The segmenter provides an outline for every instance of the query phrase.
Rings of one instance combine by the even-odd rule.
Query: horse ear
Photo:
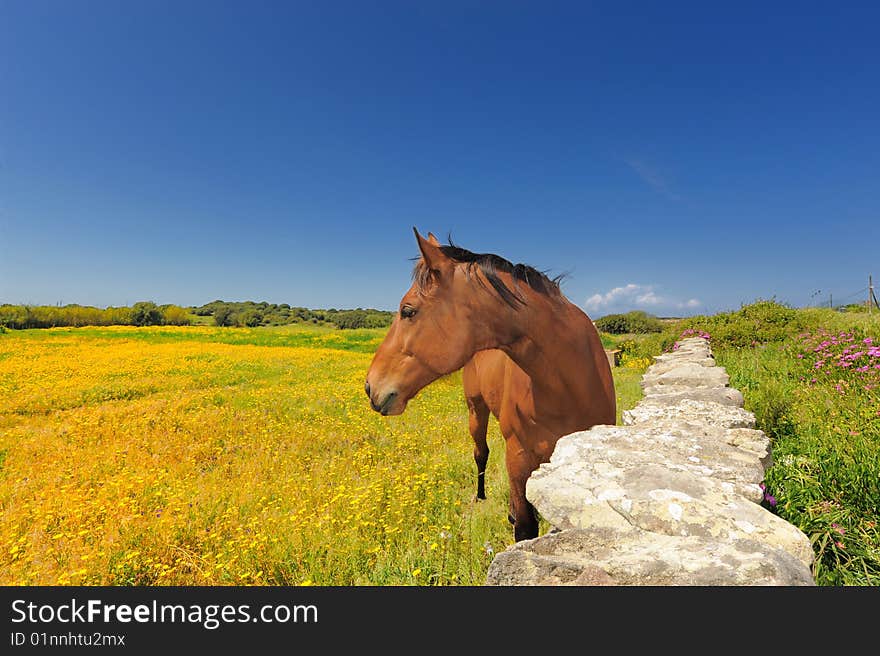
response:
[[[449,259],[443,254],[439,243],[430,232],[427,240],[420,235],[417,229],[413,226],[413,230],[417,240],[422,257],[429,269],[440,273],[448,267],[449,263]]]

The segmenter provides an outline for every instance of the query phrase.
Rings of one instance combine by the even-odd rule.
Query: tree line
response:
[[[99,308],[74,304],[53,306],[0,304],[0,327],[14,329],[123,325],[144,326],[177,325],[189,325],[197,321],[196,317],[210,317],[209,322],[219,326],[249,327],[287,325],[297,323],[308,323],[334,326],[341,329],[387,327],[393,318],[393,312],[370,309],[315,309],[263,302],[229,302],[218,300],[199,306],[182,307],[174,304],[158,305],[151,301],[141,301],[129,306]]]
[[[148,301],[134,303],[130,306],[100,308],[75,304],[60,306],[15,305],[7,304],[0,305],[0,325],[12,329],[122,325],[146,326],[151,325],[186,325],[191,323],[190,313],[187,309],[171,304],[161,305]]]
[[[296,323],[331,324],[340,329],[367,328],[379,328],[389,326],[394,316],[392,312],[369,308],[343,309],[311,309],[291,305],[249,301],[241,302],[230,302],[216,300],[201,306],[192,308],[193,314],[213,318],[213,323],[218,326],[242,326],[249,327],[279,325],[287,325]]]

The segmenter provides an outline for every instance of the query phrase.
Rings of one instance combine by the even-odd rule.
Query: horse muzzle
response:
[[[399,403],[400,398],[398,392],[393,390],[385,393],[375,393],[371,388],[369,381],[365,385],[365,391],[370,400],[370,404],[373,410],[385,416],[392,415],[398,415],[402,413],[406,407],[406,403]]]

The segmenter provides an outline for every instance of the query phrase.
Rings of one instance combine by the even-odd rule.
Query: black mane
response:
[[[525,282],[533,291],[550,296],[557,296],[561,295],[560,286],[562,275],[550,279],[545,273],[525,264],[515,264],[500,256],[489,253],[475,253],[453,244],[450,238],[449,244],[440,246],[441,252],[455,262],[465,264],[468,277],[476,266],[505,303],[515,308],[519,305],[525,305],[525,300],[515,291],[510,289],[498,275],[499,271],[511,275],[515,282]],[[427,285],[430,272],[422,257],[418,259],[413,271],[413,279],[421,289]],[[480,284],[485,284],[482,278],[476,277]]]

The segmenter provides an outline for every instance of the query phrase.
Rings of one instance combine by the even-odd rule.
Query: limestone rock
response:
[[[617,529],[601,527],[553,532],[535,539],[520,542],[495,557],[488,571],[487,584],[499,586],[528,585],[723,586],[760,585],[815,586],[809,568],[789,553],[760,541],[746,538],[718,539],[696,536],[660,535],[634,527]]]
[[[612,467],[614,472],[637,470],[657,462],[674,471],[686,471],[698,476],[713,477],[737,493],[757,503],[761,501],[763,494],[759,486],[764,476],[764,471],[755,453],[730,444],[723,428],[681,423],[667,425],[601,426],[568,435],[558,442],[550,462],[542,465],[532,474],[529,484],[534,487],[545,477],[556,471],[560,471],[560,476],[594,477],[598,483],[610,478],[610,469],[594,469],[593,464]]]
[[[812,563],[813,553],[809,540],[800,530],[736,491],[749,487],[740,481],[729,482],[698,472],[701,465],[683,466],[679,463],[662,463],[662,459],[647,452],[624,452],[611,448],[603,449],[586,437],[594,429],[560,439],[550,462],[540,466],[527,481],[526,496],[545,519],[559,529],[582,528],[605,528],[621,530],[634,526],[646,531],[666,535],[702,537],[708,539],[755,539],[788,552],[808,566]]]
[[[643,377],[641,383],[642,388],[661,386],[677,386],[686,385],[692,387],[726,387],[729,382],[729,377],[722,367],[709,367],[689,362],[684,362],[659,374],[646,373]]]
[[[696,356],[690,356],[686,358],[680,358],[661,360],[657,361],[649,367],[646,373],[653,375],[658,375],[669,371],[685,363],[697,365],[705,367],[712,367],[716,366],[715,360],[710,356],[706,357]]]
[[[622,412],[622,421],[624,425],[630,425],[657,422],[681,421],[700,422],[730,428],[755,428],[755,418],[753,414],[743,409],[715,401],[686,398],[681,398],[676,404],[655,402],[651,399],[644,399],[635,408]]]
[[[695,388],[687,386],[665,385],[644,387],[643,391],[644,397],[642,402],[650,402],[654,404],[676,404],[685,399],[714,402],[719,404],[743,408],[744,404],[744,398],[739,390],[729,387],[713,387]]]
[[[640,381],[645,395],[636,407],[622,413],[623,426],[598,426],[560,438],[550,459],[533,472],[526,485],[526,497],[554,528],[548,535],[517,543],[495,557],[487,575],[487,585],[816,585],[810,570],[815,554],[805,533],[763,507],[761,482],[772,461],[770,439],[755,427],[755,415],[745,410],[742,393],[731,387],[725,370],[717,365],[705,338],[682,339],[674,351],[657,356]]]

